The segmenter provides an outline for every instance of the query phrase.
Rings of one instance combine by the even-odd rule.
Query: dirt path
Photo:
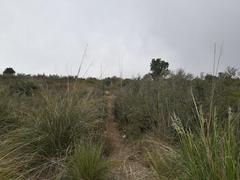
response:
[[[144,167],[143,162],[142,162],[137,149],[137,146],[133,144],[128,143],[123,134],[121,134],[118,128],[118,126],[115,120],[114,113],[114,101],[115,97],[112,95],[107,97],[108,105],[108,117],[106,129],[106,134],[109,139],[110,143],[112,147],[112,151],[110,155],[110,158],[114,165],[112,177],[112,179],[117,180],[150,180],[152,179],[150,174],[151,174],[148,168]]]

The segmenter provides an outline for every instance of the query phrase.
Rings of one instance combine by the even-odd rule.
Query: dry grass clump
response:
[[[7,133],[12,130],[17,129],[15,128],[19,127],[19,122],[16,114],[14,110],[14,105],[9,98],[4,90],[0,90],[0,99],[1,97],[0,104],[0,136],[1,136]]]
[[[85,142],[78,145],[75,150],[74,153],[69,159],[67,163],[67,179],[77,180],[81,179],[88,180],[106,180],[110,169],[110,165],[109,161],[104,158],[103,155],[103,150],[102,145],[97,144],[87,143]]]
[[[180,157],[177,151],[172,147],[162,142],[159,139],[151,137],[146,141],[147,148],[146,149],[146,158],[153,172],[153,176],[157,179],[177,179],[182,173],[182,171],[180,163]]]
[[[191,179],[197,180],[206,179],[217,180],[240,179],[240,160],[239,162],[240,152],[238,134],[238,126],[239,116],[233,114],[230,109],[227,122],[221,121],[218,118],[215,110],[211,117],[206,117],[201,110],[199,112],[198,110],[199,126],[197,133],[193,133],[189,130],[182,127],[181,120],[176,116],[172,116],[174,126],[180,138],[180,150],[177,152],[171,150],[167,150],[166,153],[162,153],[161,148],[153,149],[155,150],[150,149],[149,154],[149,161],[156,174],[157,179],[167,178],[174,179]]]
[[[97,99],[91,95],[88,94],[80,97],[78,93],[70,92],[66,94],[58,94],[54,96],[50,96],[46,93],[42,94],[42,103],[39,108],[33,110],[29,109],[29,112],[24,112],[25,116],[20,127],[11,131],[5,135],[4,139],[1,143],[0,156],[0,174],[3,174],[13,178],[48,179],[54,179],[62,177],[65,167],[66,158],[73,154],[78,143],[83,140],[101,141],[102,137],[101,135],[103,130],[104,112],[102,107],[103,103],[96,103]]]

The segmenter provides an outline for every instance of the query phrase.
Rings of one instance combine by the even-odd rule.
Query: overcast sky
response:
[[[221,62],[220,71],[228,65],[240,68],[240,0],[235,0],[0,0],[0,71],[7,67],[13,67],[19,73],[29,73],[36,74],[40,73],[51,74],[76,75],[84,49],[88,46],[80,75],[100,77],[101,73],[105,76],[119,75],[122,73],[125,78],[144,74],[149,71],[149,65],[152,58],[162,58],[170,63],[170,69],[184,68],[188,72],[198,73],[211,71],[213,63],[213,47],[215,42],[219,44],[224,43],[224,50]]]

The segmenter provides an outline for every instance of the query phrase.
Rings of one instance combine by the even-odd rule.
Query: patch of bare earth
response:
[[[143,158],[140,154],[137,145],[132,143],[128,142],[127,141],[123,134],[121,134],[118,128],[118,126],[115,120],[114,113],[114,95],[113,97],[112,95],[107,97],[108,101],[108,118],[106,128],[106,134],[108,138],[111,145],[111,149],[110,160],[112,161],[113,165],[112,174],[110,179],[117,180],[149,180],[153,179],[152,176],[150,169],[144,165]]]

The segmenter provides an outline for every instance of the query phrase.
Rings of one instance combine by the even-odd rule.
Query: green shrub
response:
[[[191,89],[195,96],[197,102],[197,106],[201,105],[204,112],[208,111],[212,103],[212,99],[211,96],[213,87],[212,80],[206,79],[206,80],[198,78],[193,79],[192,75],[187,74],[180,70],[178,73],[169,75],[168,79],[163,79],[155,81],[148,78],[133,80],[127,85],[121,89],[116,99],[115,108],[115,113],[121,129],[125,129],[128,137],[137,138],[149,133],[150,132],[158,133],[160,136],[168,138],[176,138],[176,134],[172,131],[171,124],[171,113],[175,112],[178,117],[182,119],[182,123],[185,128],[189,128],[194,132],[198,127],[196,126],[198,119],[193,102],[192,103]],[[217,115],[223,119],[227,119],[227,108],[231,105],[233,112],[238,112],[240,107],[238,95],[240,91],[239,81],[238,79],[226,80],[217,80],[217,76],[214,82],[214,91],[213,104],[218,104]]]
[[[189,119],[189,121],[184,122],[184,126],[192,126],[195,118],[192,109],[193,104],[191,100],[190,92],[188,89],[188,81],[184,80],[174,80],[175,82],[171,82],[171,80],[161,80],[157,81],[145,80],[137,80],[134,81],[122,90],[119,95],[116,99],[115,108],[115,113],[118,120],[121,128],[126,130],[127,136],[131,138],[138,138],[145,134],[156,130],[155,134],[156,133],[163,137],[170,138],[175,136],[174,131],[172,132],[170,115],[173,110],[181,117],[185,119]],[[183,81],[187,84],[177,86],[177,82],[180,83],[182,81]]]

